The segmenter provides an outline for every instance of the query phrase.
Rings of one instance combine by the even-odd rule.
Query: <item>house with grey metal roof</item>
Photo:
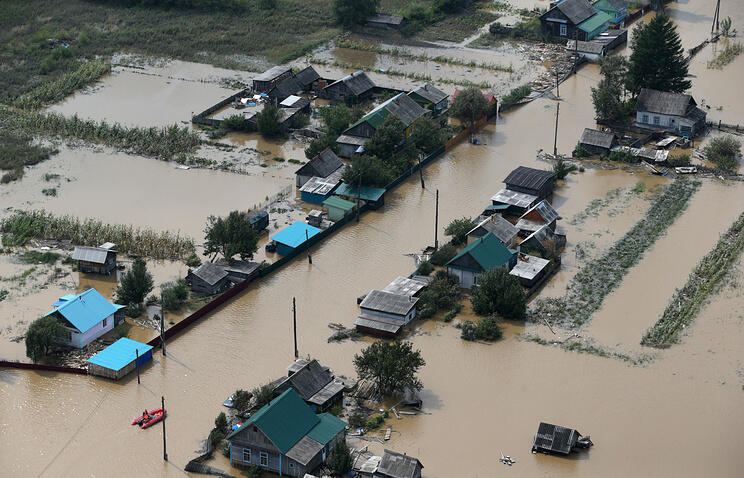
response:
[[[85,273],[105,274],[107,275],[116,270],[117,264],[117,252],[114,248],[115,244],[107,242],[98,247],[75,246],[72,256],[73,260],[77,261],[79,271]]]
[[[413,129],[413,123],[418,119],[426,115],[428,111],[403,93],[399,94],[379,105],[372,110],[344,131],[344,135],[350,135],[360,137],[372,138],[378,129],[390,115],[397,117],[401,122],[405,129],[405,135],[409,136]]]
[[[636,104],[637,109],[636,126],[646,129],[671,131],[686,137],[694,136],[705,129],[706,112],[699,108],[691,95],[682,93],[665,92],[651,89],[643,88],[638,96]]]
[[[568,40],[565,48],[567,53],[577,55],[577,56],[586,58],[589,62],[596,62],[604,56],[606,47],[604,43],[591,41],[591,42],[584,41]]]
[[[361,311],[355,322],[356,328],[360,332],[389,337],[397,335],[402,327],[415,318],[416,312],[415,304],[420,300],[416,297],[379,290],[372,290],[365,297],[360,306]]]
[[[447,109],[449,95],[428,83],[423,84],[408,93],[408,96],[421,106],[438,114]]]
[[[614,147],[618,144],[618,138],[614,133],[595,130],[596,129],[585,128],[580,138],[579,143],[580,146],[592,154],[601,154],[609,152]]]
[[[294,75],[291,75],[278,82],[269,90],[268,94],[272,101],[280,103],[289,97],[301,93],[304,89],[303,85],[300,82]]]
[[[216,264],[209,262],[205,262],[193,270],[190,270],[186,277],[186,281],[194,292],[212,295],[222,291],[228,286],[228,272],[222,267]]]
[[[503,214],[519,217],[531,207],[539,201],[538,197],[534,195],[519,192],[504,188],[491,197],[492,206],[502,208],[498,210]]]
[[[411,297],[417,297],[425,287],[432,283],[433,277],[419,275],[415,275],[409,278],[405,277],[398,277],[385,287],[383,291]]]
[[[539,200],[546,199],[553,191],[555,174],[551,171],[541,170],[524,166],[520,166],[512,171],[504,180],[507,189],[518,192],[536,196]]]
[[[330,84],[321,90],[319,96],[322,98],[339,101],[345,100],[347,97],[351,97],[356,101],[362,101],[368,98],[372,95],[375,84],[369,78],[364,71],[360,70]]]
[[[268,93],[280,82],[289,77],[294,76],[291,67],[287,66],[276,66],[253,78],[253,90],[257,93]]]
[[[279,394],[292,387],[300,396],[317,414],[329,409],[341,400],[344,387],[343,383],[335,379],[329,368],[321,366],[316,360],[308,361],[302,359],[301,363],[298,359],[288,370],[288,376],[275,387],[275,393]]]
[[[301,187],[313,177],[317,177],[326,178],[344,166],[344,164],[334,152],[330,148],[326,148],[296,171],[296,186]]]
[[[415,457],[385,449],[374,476],[376,478],[420,478],[423,466],[419,460]]]
[[[534,232],[540,229],[544,226],[548,226],[551,230],[555,231],[556,224],[559,214],[548,201],[544,200],[531,208],[522,215],[516,225],[516,227],[524,237],[528,236]]]
[[[498,214],[494,214],[490,216],[483,217],[477,225],[466,234],[468,245],[489,233],[493,234],[508,248],[514,249],[517,244],[519,229],[511,223]]]

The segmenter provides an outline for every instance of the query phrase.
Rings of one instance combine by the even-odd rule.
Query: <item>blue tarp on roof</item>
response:
[[[44,315],[45,317],[58,312],[74,326],[82,334],[124,306],[113,304],[106,299],[96,290],[92,288],[82,293],[74,296],[65,301],[69,296],[65,296],[55,303],[64,302],[56,308]]]
[[[142,363],[152,358],[150,357],[146,360],[142,360],[153,347],[127,338],[122,338],[117,341],[89,359],[87,362],[116,371],[121,369],[135,360],[138,352]]]
[[[322,230],[299,221],[293,223],[270,238],[278,243],[284,244],[292,248],[296,248],[305,242],[307,239],[312,237],[321,232]]]

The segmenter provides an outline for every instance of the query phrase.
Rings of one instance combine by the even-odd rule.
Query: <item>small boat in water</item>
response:
[[[147,412],[147,415],[144,414],[132,421],[131,425],[139,425],[142,429],[147,428],[159,422],[164,419],[167,415],[167,411],[161,408],[158,408]]]

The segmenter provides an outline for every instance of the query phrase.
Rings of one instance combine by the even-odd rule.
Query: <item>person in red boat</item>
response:
[[[145,409],[143,413],[143,417],[145,420],[146,421],[150,419],[150,416],[147,410]]]

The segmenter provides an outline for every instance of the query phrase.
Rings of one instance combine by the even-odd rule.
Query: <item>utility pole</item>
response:
[[[575,49],[574,58],[573,73],[576,74],[577,72],[578,52],[578,27],[575,31]]]
[[[161,404],[163,416],[162,422],[163,424],[163,457],[164,461],[168,461],[167,451],[166,444],[166,428],[165,424],[166,418],[166,412],[164,402],[164,396],[161,396]]]
[[[360,207],[361,181],[361,171],[359,171],[357,195],[357,207],[356,222],[359,223],[360,219]]]
[[[421,185],[422,189],[425,189],[425,185],[423,175],[422,167],[421,163],[421,159],[422,153],[419,153],[418,156],[418,162],[420,177]]]
[[[139,362],[139,358],[138,349],[136,349],[136,359],[135,363],[137,371],[137,376],[138,384],[141,384],[140,379]]]
[[[161,319],[160,330],[161,342],[162,352],[163,356],[166,356],[166,347],[164,331],[165,316],[164,309],[164,301],[161,293]]]
[[[556,102],[556,120],[555,124],[554,143],[554,156],[557,160],[557,137],[558,127],[559,109],[560,103]]]
[[[555,71],[556,77],[556,97],[559,98],[560,98],[559,89],[559,73],[557,67]]]
[[[296,300],[294,296],[293,299],[293,319],[294,341],[294,354],[296,360],[298,357],[297,336],[296,310]]]
[[[435,251],[438,250],[438,218],[439,196],[439,192],[437,188],[436,192],[436,196],[435,217],[435,238],[434,247]]]
[[[713,23],[711,27],[711,35],[714,31],[714,28],[716,33],[719,31],[719,16],[720,4],[720,0],[717,0],[717,2],[713,19]]]
[[[309,236],[308,232],[309,231],[305,230],[306,239],[307,247],[307,253],[309,264],[313,265],[312,264],[312,259],[310,251]]]

